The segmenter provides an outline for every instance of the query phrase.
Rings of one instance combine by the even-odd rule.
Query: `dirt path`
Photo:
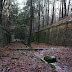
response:
[[[60,48],[64,46],[58,47],[60,46],[54,46],[54,49],[53,46],[50,46],[46,44],[42,43],[38,44],[34,43],[32,43],[32,46],[35,48],[45,48],[52,47],[51,49],[45,50],[29,50],[31,51],[27,50],[9,50],[8,47],[15,48],[22,48],[26,46],[20,43],[16,42],[14,43],[9,44],[3,48],[0,49],[0,72],[3,72],[1,71],[6,70],[8,72],[53,72],[56,70],[52,68],[51,67],[48,63],[43,62],[38,58],[41,58],[45,56],[45,55],[49,55],[53,56],[52,55],[57,57],[57,61],[56,64],[62,69],[59,71],[58,69],[57,72],[71,72],[72,72],[72,48],[67,48],[69,47],[65,48]]]

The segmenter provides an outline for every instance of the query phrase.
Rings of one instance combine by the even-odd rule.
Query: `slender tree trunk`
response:
[[[59,21],[61,18],[61,4],[60,2],[60,6],[59,15]]]
[[[47,25],[49,25],[49,0],[48,1],[48,21]]]
[[[5,1],[6,0],[0,0],[0,25],[2,25],[2,11]]]
[[[11,22],[11,11],[10,7],[11,5],[11,0],[9,0],[9,14],[8,19],[7,30],[9,33],[10,34],[10,30]],[[9,34],[8,41],[9,39],[9,44],[11,40],[11,37]]]
[[[35,31],[34,26],[34,20],[35,22],[34,13],[34,8],[33,11],[33,41],[35,41],[35,34],[34,29]]]
[[[11,21],[10,15],[11,17],[11,10],[10,5],[11,7],[11,1],[9,0],[9,11],[8,22],[7,27],[8,25],[8,31],[10,34],[10,28],[11,22],[10,19]]]
[[[69,14],[69,10],[70,4],[70,0],[69,1],[68,8],[67,17]]]
[[[44,27],[44,7],[43,5],[42,16],[42,20],[43,18],[42,24],[43,29]],[[44,2],[44,0],[43,0],[43,4]]]
[[[43,13],[43,29],[44,27],[44,11]]]
[[[28,44],[29,45],[31,46],[31,39],[32,27],[32,0],[30,0],[30,28],[29,33]]]
[[[40,24],[40,0],[39,1],[39,6],[38,17],[39,18],[38,21],[38,43],[39,41],[39,36]]]
[[[54,10],[55,0],[54,0],[53,5],[53,10],[52,17],[51,24],[53,24],[54,18]]]
[[[0,25],[2,25],[2,0],[0,0]]]
[[[35,31],[34,26],[34,18],[33,20],[33,41],[35,41],[35,34],[34,29]]]
[[[62,19],[63,17],[63,0],[62,1]]]
[[[66,16],[66,0],[64,0],[64,4],[65,14],[64,16]]]

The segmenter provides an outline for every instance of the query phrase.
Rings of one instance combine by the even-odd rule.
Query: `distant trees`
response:
[[[66,1],[67,0],[62,0],[62,18],[65,18],[63,17],[68,16],[70,3],[70,0],[69,0],[68,7],[68,11],[66,7],[67,7],[66,2]]]
[[[66,0],[53,0],[53,1],[52,0],[35,0],[35,1],[33,1],[34,11],[32,14],[34,14],[34,16],[33,16],[32,19],[30,15],[31,15],[31,12],[30,15],[27,16],[30,18],[30,23],[27,24],[30,24],[30,28],[33,28],[32,30],[33,30],[33,34],[34,34],[34,31],[37,31],[38,32],[38,39],[37,40],[39,42],[39,31],[41,28],[43,28],[54,23],[56,20],[55,19],[57,19],[58,20],[59,17],[59,20],[60,20],[66,16],[67,16],[67,4],[66,4]],[[27,3],[30,6],[31,1],[29,0],[27,1]],[[31,19],[34,20],[33,23],[31,22]],[[31,27],[31,23],[34,24],[32,25],[33,27]],[[60,6],[57,4],[58,3],[60,4]],[[29,39],[32,38],[29,36]],[[31,7],[30,7],[30,11],[31,11]],[[70,4],[70,1],[69,1],[69,4]],[[52,14],[51,11],[52,11]],[[70,7],[68,6],[68,7]],[[33,17],[35,17],[33,18]],[[69,8],[68,8],[69,9]],[[28,9],[27,10],[28,10]],[[29,16],[30,16],[30,17]],[[57,17],[57,18],[56,18]],[[29,40],[30,41],[30,40]]]
[[[3,6],[2,14],[3,16],[2,15],[3,21],[2,20],[3,23],[3,27],[8,30],[10,30],[11,25],[12,25],[16,24],[17,20],[18,12],[18,5],[16,1],[12,0],[6,0],[4,5]]]
[[[32,6],[34,10],[34,17],[36,20],[35,22],[35,19],[33,24],[34,28],[36,26],[37,31],[39,31],[39,28],[45,27],[45,26],[53,24],[55,22],[54,19],[55,17],[59,16],[60,19],[61,17],[64,18],[64,17],[69,15],[70,4],[70,0],[69,1],[68,5],[68,7],[66,2],[68,2],[67,0],[33,0],[32,3],[33,1],[33,6]],[[3,0],[0,0],[0,24],[2,24],[2,10],[5,10],[3,12],[4,14],[3,15],[7,16],[6,19],[8,19],[9,22],[6,24],[10,25],[10,23],[14,25],[17,24],[25,24],[29,26],[30,26],[29,22],[30,24],[30,6],[31,0],[27,0],[26,6],[25,4],[22,11],[19,11],[17,1],[15,0],[16,1],[12,0],[5,0],[7,1]],[[60,5],[60,6],[57,4],[58,2]],[[36,21],[37,23],[38,24],[35,23]],[[5,6],[4,4],[5,2]],[[3,7],[4,5],[4,9]]]
[[[33,39],[35,35],[34,36],[34,32],[38,32],[38,39],[37,39],[39,43],[39,33],[40,29],[42,29],[46,27],[47,26],[51,25],[56,21],[63,19],[65,16],[69,16],[69,12],[70,14],[69,10],[71,5],[70,6],[70,1],[72,0],[69,0],[69,3],[68,0],[28,0],[26,1],[28,2],[24,1],[25,2],[23,6],[24,6],[23,9],[19,9],[18,5],[17,0],[0,0],[0,25],[3,25],[5,29],[9,31],[11,30],[9,29],[13,26],[25,26],[29,28],[29,33],[28,44],[32,43],[31,42],[31,38],[32,38],[31,36],[33,31]],[[68,5],[67,3],[68,1]],[[3,24],[2,23],[3,21]]]

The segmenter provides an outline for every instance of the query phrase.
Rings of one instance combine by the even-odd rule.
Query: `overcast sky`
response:
[[[25,4],[27,0],[17,0],[19,4],[19,7],[22,8],[23,8],[24,4],[24,2]]]
[[[28,0],[17,0],[19,4],[20,3],[25,2]]]

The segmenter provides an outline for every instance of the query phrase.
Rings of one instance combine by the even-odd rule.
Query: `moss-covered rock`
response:
[[[44,60],[50,63],[56,62],[56,56],[52,56],[46,55],[44,58]]]

